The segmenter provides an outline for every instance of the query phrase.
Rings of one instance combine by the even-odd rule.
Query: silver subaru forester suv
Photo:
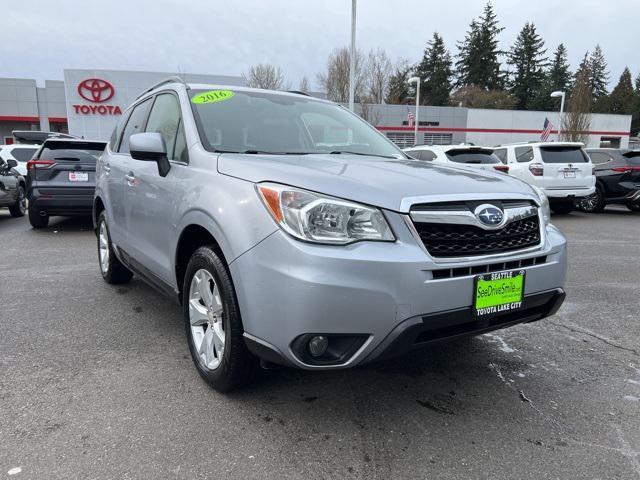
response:
[[[211,85],[185,84],[177,79],[164,82],[144,93],[126,110],[98,164],[94,212],[101,274],[108,283],[125,283],[135,274],[182,305],[189,349],[200,376],[222,392],[248,383],[260,362],[309,369],[344,369],[434,343],[541,319],[556,312],[565,297],[566,243],[562,234],[549,222],[549,205],[543,193],[508,175],[443,166],[409,158],[370,125],[341,106],[301,94]]]

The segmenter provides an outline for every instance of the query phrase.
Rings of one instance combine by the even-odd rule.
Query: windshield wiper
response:
[[[385,158],[394,159],[398,159],[395,157],[386,155],[376,154],[358,152],[341,150],[335,150],[337,151],[332,151],[328,153],[332,155],[335,154],[348,154],[366,156],[371,156]]]

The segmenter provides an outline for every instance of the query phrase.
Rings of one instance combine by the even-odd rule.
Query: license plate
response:
[[[574,171],[565,171],[564,174],[564,178],[576,178],[576,172]]]
[[[70,182],[86,182],[89,180],[88,175],[88,173],[84,172],[69,172],[68,177]]]
[[[520,309],[523,305],[524,286],[525,274],[525,270],[518,270],[514,271],[508,271],[498,272],[477,276],[475,279],[474,300],[473,304],[474,308],[474,312],[477,317],[485,317],[501,313],[504,313]]]

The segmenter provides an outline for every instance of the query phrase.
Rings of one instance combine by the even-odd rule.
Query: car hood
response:
[[[220,154],[218,161],[218,169],[220,173],[257,183],[267,181],[284,184],[396,211],[408,212],[410,204],[452,200],[497,199],[520,199],[525,198],[537,200],[532,191],[524,182],[504,174],[464,168],[435,165],[420,160],[406,159],[391,159],[342,154],[338,155],[321,154],[305,155],[264,155]]]

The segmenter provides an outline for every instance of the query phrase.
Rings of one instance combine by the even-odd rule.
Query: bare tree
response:
[[[308,93],[310,89],[310,86],[308,78],[304,75],[301,80],[299,85],[298,90],[305,93]]]
[[[564,114],[562,124],[562,138],[565,140],[587,143],[588,139],[588,133],[590,126],[591,119],[592,95],[590,80],[590,72],[588,67],[582,67],[576,74],[571,94],[568,100],[568,105],[567,112]]]
[[[327,63],[327,68],[325,73],[318,74],[318,81],[326,93],[329,100],[340,102],[347,102],[349,97],[350,48],[343,47],[334,50],[329,56]],[[364,57],[361,51],[356,50],[355,60],[355,96],[356,102],[360,98],[364,91],[365,83],[365,66]]]
[[[285,77],[280,68],[270,64],[258,64],[250,67],[250,68],[247,74],[241,74],[248,87],[275,90],[290,90],[290,84],[285,83]]]
[[[373,103],[379,104],[383,103],[387,95],[389,87],[389,80],[392,73],[392,64],[385,50],[379,49],[375,51],[372,50],[368,55],[366,72],[368,89],[368,99]]]
[[[361,98],[359,103],[360,111],[359,115],[366,121],[374,126],[379,124],[382,118],[382,115],[380,111],[375,109],[373,104],[380,103],[376,101],[371,97],[366,95]]]

